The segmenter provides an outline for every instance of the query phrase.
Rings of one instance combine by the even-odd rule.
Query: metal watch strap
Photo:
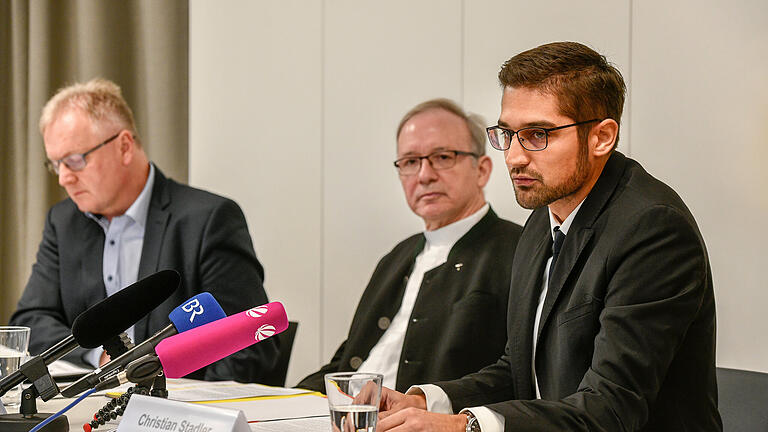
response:
[[[467,417],[467,423],[466,427],[465,432],[481,432],[481,430],[479,422],[475,415],[469,411],[465,411],[464,413]]]

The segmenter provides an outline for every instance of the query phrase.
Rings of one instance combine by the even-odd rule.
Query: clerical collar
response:
[[[454,244],[488,213],[490,206],[486,201],[484,206],[474,213],[465,218],[435,230],[429,231],[423,231],[426,238],[427,245],[438,246],[436,245]]]

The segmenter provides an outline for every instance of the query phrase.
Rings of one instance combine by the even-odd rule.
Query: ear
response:
[[[617,122],[614,120],[609,118],[602,121],[592,129],[590,136],[590,142],[594,143],[593,147],[593,156],[600,157],[608,155],[614,147],[618,134],[619,127]]]
[[[136,143],[134,139],[133,134],[128,130],[123,130],[120,135],[116,140],[119,142],[117,143],[119,150],[121,159],[121,163],[126,166],[130,165],[135,155],[136,147]]]
[[[489,180],[492,169],[492,160],[488,155],[484,155],[479,157],[477,161],[478,173],[478,186],[483,189]]]

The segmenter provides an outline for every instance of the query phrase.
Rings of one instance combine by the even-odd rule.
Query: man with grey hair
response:
[[[493,362],[504,350],[506,339],[506,304],[509,292],[511,263],[521,226],[499,218],[485,201],[483,189],[490,176],[492,164],[485,152],[485,135],[479,119],[467,114],[453,102],[445,99],[436,99],[419,104],[405,115],[397,129],[397,158],[395,163],[409,208],[424,221],[425,231],[405,239],[379,262],[360,301],[348,335],[329,363],[300,382],[297,386],[324,392],[323,374],[331,372],[354,371],[383,373],[385,385],[404,390],[413,384],[424,381],[457,378]]]
[[[268,302],[263,286],[263,269],[256,257],[243,213],[236,203],[231,200],[178,183],[166,177],[148,158],[139,140],[132,112],[116,84],[100,78],[61,89],[44,107],[40,122],[47,159],[46,164],[70,197],[53,206],[48,213],[36,262],[11,324],[31,327],[30,353],[38,354],[69,335],[73,321],[82,312],[101,300],[142,278],[162,269],[176,269],[182,276],[181,285],[169,299],[135,324],[128,333],[137,344],[167,325],[170,310],[195,295],[206,290],[213,295],[228,315]],[[195,379],[257,381],[270,374],[277,357],[277,343],[271,338],[189,375]],[[67,356],[67,360],[96,367],[109,360],[101,349],[89,350],[79,348]]]

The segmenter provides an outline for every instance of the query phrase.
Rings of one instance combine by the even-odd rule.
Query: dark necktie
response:
[[[551,277],[559,254],[566,236],[560,229],[560,227],[556,227],[553,229],[554,233],[554,239],[552,247],[552,260],[549,268],[548,277],[548,281],[551,281]]]

